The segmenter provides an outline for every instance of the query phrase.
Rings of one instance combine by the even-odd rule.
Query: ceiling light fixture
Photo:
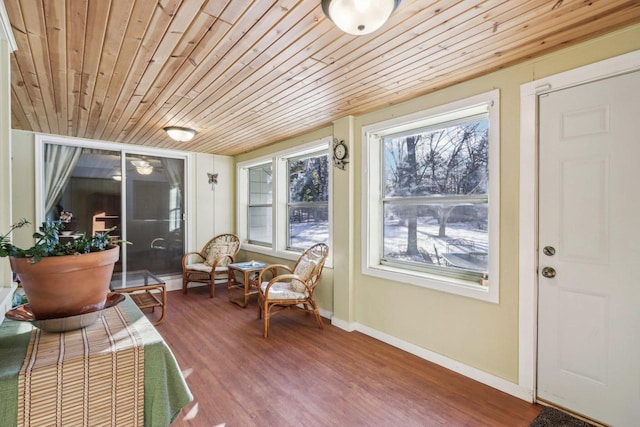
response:
[[[148,166],[138,167],[136,169],[137,173],[141,175],[150,175],[153,171],[153,167],[150,165],[146,165]]]
[[[134,167],[139,168],[145,167],[150,165],[148,161],[144,160],[132,160],[131,163]]]
[[[165,127],[164,130],[173,140],[180,142],[184,142],[189,141],[195,136],[197,132],[193,129],[181,127]]]
[[[339,28],[346,33],[354,35],[361,35],[368,34],[380,28],[387,20],[400,3],[401,0],[322,0],[321,4],[325,15]]]
[[[153,171],[153,167],[148,161],[143,159],[144,160],[132,160],[131,163],[136,169],[136,172],[141,175],[150,175]]]

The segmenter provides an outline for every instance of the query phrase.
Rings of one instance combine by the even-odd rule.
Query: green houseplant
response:
[[[24,250],[13,245],[9,237],[12,231],[30,223],[24,219],[11,226],[8,232],[0,237],[0,257],[8,257],[13,271],[19,278],[29,301],[29,305],[36,319],[49,319],[66,317],[95,311],[103,309],[107,298],[113,268],[119,257],[119,246],[113,243],[109,234],[113,229],[91,236],[81,235],[66,242],[60,241],[60,234],[66,225],[61,221],[50,221],[43,223],[34,235],[35,245]]]

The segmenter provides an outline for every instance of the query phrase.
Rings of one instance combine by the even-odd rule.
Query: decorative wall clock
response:
[[[348,147],[343,140],[334,139],[333,146],[333,157],[334,165],[340,169],[344,170],[346,165],[349,161]]]

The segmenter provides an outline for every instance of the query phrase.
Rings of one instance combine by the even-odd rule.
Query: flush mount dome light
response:
[[[149,165],[141,167],[135,169],[141,175],[150,175],[153,171],[153,167],[150,165]]]
[[[197,132],[193,129],[181,127],[165,127],[164,130],[172,139],[176,141],[183,142],[189,141],[195,136]]]
[[[400,0],[322,0],[322,7],[325,14],[329,19],[333,21],[338,28],[347,33],[354,35],[361,35],[368,34],[380,28],[387,20],[400,3]]]
[[[146,167],[150,165],[150,164],[147,160],[141,159],[143,160],[132,160],[131,163],[134,167],[139,168]]]
[[[147,160],[141,159],[143,160],[132,160],[131,163],[136,169],[136,172],[141,175],[150,175],[153,171],[153,167]]]

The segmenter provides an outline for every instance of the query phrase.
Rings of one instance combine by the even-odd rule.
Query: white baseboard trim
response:
[[[165,277],[161,278],[165,281],[166,286],[166,290],[169,291],[182,290],[182,276],[171,276],[169,277]],[[189,289],[196,287],[205,286],[209,286],[208,284],[204,283],[195,282],[191,282],[187,285]],[[226,293],[226,279],[222,280],[218,279],[216,282],[217,287],[216,290],[220,289],[224,284],[224,290]]]
[[[319,307],[318,309],[319,313],[322,318],[331,319],[333,315],[333,313],[329,311],[323,309]]]
[[[332,325],[349,332],[352,332],[356,330],[356,323],[348,322],[344,320],[338,318],[334,316],[334,317],[331,318],[331,323]]]
[[[169,291],[182,290],[182,277],[180,276],[174,276],[176,277],[171,277],[165,278],[166,290]],[[206,284],[202,284],[203,287]],[[193,286],[194,284],[190,285]]]
[[[334,317],[331,322],[335,326],[350,332],[355,330],[431,362],[479,382],[526,401],[530,402],[534,401],[533,396],[530,390],[517,384],[467,365],[458,361],[404,341],[392,336],[369,327],[356,323],[350,323]]]

